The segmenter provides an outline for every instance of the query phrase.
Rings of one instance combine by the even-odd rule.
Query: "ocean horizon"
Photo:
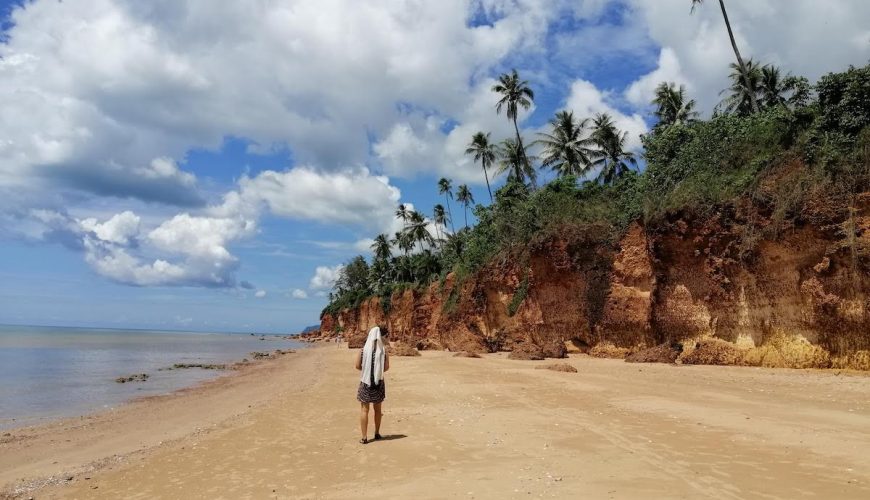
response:
[[[303,347],[302,343],[286,339],[280,334],[242,333],[84,327],[70,327],[23,325],[0,325],[0,430],[42,423],[59,418],[78,416],[112,408],[136,398],[164,394],[225,374],[226,370],[185,369],[165,370],[177,363],[225,364],[240,361],[251,352]],[[146,381],[119,383],[115,379],[143,373],[149,374]]]

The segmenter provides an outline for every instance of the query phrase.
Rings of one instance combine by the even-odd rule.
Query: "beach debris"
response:
[[[712,338],[700,340],[690,352],[680,358],[683,364],[696,365],[734,365],[739,363],[743,359],[744,352],[734,344],[720,339]]]
[[[456,353],[455,353],[453,357],[478,358],[483,357],[478,353],[471,351],[461,351]]]
[[[517,360],[542,360],[545,358],[543,349],[541,347],[530,342],[526,342],[515,345],[513,349],[508,356],[508,359]]]
[[[609,342],[601,342],[592,347],[588,354],[593,357],[602,358],[612,358],[623,359],[630,353],[629,349],[621,347],[618,347]]]
[[[137,382],[143,382],[148,380],[149,375],[145,373],[140,374],[135,374],[125,377],[119,377],[114,380],[118,383]]]
[[[420,356],[419,351],[415,347],[405,343],[396,343],[396,345],[390,348],[389,353],[395,356],[406,356],[411,357],[416,356]]]
[[[683,346],[679,343],[664,343],[653,347],[637,351],[625,357],[625,361],[633,363],[674,363],[683,351]]]
[[[159,371],[164,371],[180,369],[189,369],[196,368],[210,370],[222,370],[227,369],[227,364],[215,364],[193,363],[177,363],[173,365],[174,366],[159,369]]]
[[[534,367],[537,369],[545,369],[560,372],[573,373],[577,373],[578,371],[575,367],[567,363],[551,363],[549,364],[542,365]]]
[[[273,359],[279,356],[282,356],[286,354],[291,354],[297,352],[292,349],[282,350],[277,348],[274,352],[260,351],[255,351],[249,353],[251,357],[255,360],[266,359]]]

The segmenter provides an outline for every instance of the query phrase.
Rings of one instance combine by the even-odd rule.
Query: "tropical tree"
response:
[[[788,73],[783,76],[779,68],[769,63],[761,68],[759,91],[761,107],[768,108],[780,106],[804,105],[808,99],[810,92],[810,86],[808,80],[803,77],[796,77]]]
[[[748,95],[752,112],[759,112],[759,107],[755,95],[753,86],[749,76],[749,71],[742,58],[738,49],[723,0],[719,0],[720,7],[730,40],[737,62],[738,73],[743,76],[745,88],[752,90]],[[691,12],[693,13],[696,7],[704,2],[702,0],[692,0]]]
[[[456,199],[464,205],[464,210],[465,222],[466,230],[468,227],[467,214],[467,210],[470,204],[474,204],[474,199],[472,194],[470,190],[467,185],[464,184],[459,186]]]
[[[395,233],[395,238],[390,242],[403,251],[406,257],[412,248],[413,248],[414,242],[410,237],[408,231],[400,231]]]
[[[451,225],[451,229],[454,233],[455,231],[452,220],[452,212],[449,201],[453,197],[452,190],[452,185],[451,180],[442,177],[438,182],[439,194],[444,194],[446,199],[449,218]]]
[[[408,236],[412,242],[416,242],[420,244],[421,253],[424,249],[422,244],[426,242],[430,246],[434,244],[434,240],[428,229],[428,222],[420,212],[415,211],[411,211],[409,217],[409,225],[407,229]]]
[[[532,144],[539,144],[543,146],[543,155],[541,159],[541,166],[550,168],[558,173],[560,177],[572,175],[579,177],[585,174],[591,164],[591,158],[594,153],[593,149],[594,141],[586,135],[588,119],[577,121],[571,111],[559,111],[550,122],[552,133],[538,133],[539,139]]]
[[[407,223],[410,213],[405,204],[399,204],[395,213],[396,218],[400,219],[403,223],[403,228]]]
[[[596,153],[597,158],[592,165],[601,167],[598,179],[604,183],[610,183],[617,179],[630,170],[630,166],[637,166],[637,161],[633,153],[625,150],[625,142],[628,134],[619,130],[609,115],[605,113],[599,113],[593,119],[593,128],[592,137],[599,149]]]
[[[719,105],[727,112],[736,114],[740,116],[747,116],[757,109],[757,97],[762,77],[761,69],[755,62],[750,59],[745,66],[745,74],[736,64],[731,63],[732,72],[729,76],[731,85],[720,93],[729,93]]]
[[[487,187],[492,204],[493,197],[489,182],[487,168],[491,166],[495,163],[497,155],[496,146],[489,141],[490,133],[486,133],[479,131],[473,135],[471,142],[469,143],[465,153],[470,155],[474,155],[474,162],[480,162],[484,171]]]
[[[684,84],[677,87],[676,83],[666,82],[662,82],[655,90],[655,96],[652,102],[656,107],[655,115],[658,119],[658,125],[665,126],[683,124],[697,121],[698,113],[694,109],[696,104],[695,100],[686,100],[686,93]]]
[[[525,155],[525,149],[522,145],[522,139],[520,135],[517,123],[518,108],[529,109],[534,99],[534,93],[528,85],[528,82],[519,78],[517,71],[514,68],[510,74],[502,74],[499,78],[499,82],[492,87],[492,91],[502,95],[501,99],[496,103],[496,110],[500,115],[502,108],[506,108],[506,117],[513,122],[516,134],[516,141],[519,146],[518,150],[523,156],[523,161],[531,168],[531,162]]]
[[[371,248],[373,251],[375,261],[384,260],[384,261],[388,260],[392,257],[390,243],[387,234],[380,234],[375,238]]]
[[[441,232],[441,228],[446,226],[448,220],[448,216],[443,205],[439,204],[436,204],[433,210],[433,221],[435,224],[436,230],[439,234],[439,242],[442,242],[442,247],[444,238]]]
[[[514,180],[525,185],[527,181],[534,186],[536,182],[536,173],[530,162],[523,146],[512,139],[505,139],[500,145],[498,150],[500,162],[499,173],[508,172],[508,180]]]

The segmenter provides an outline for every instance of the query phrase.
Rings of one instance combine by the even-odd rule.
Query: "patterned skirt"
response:
[[[369,386],[361,382],[360,382],[357,394],[357,400],[363,403],[381,403],[385,398],[385,383],[382,379],[377,385]]]

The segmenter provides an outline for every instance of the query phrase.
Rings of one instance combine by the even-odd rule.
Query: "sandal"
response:
[[[380,440],[384,438],[379,434],[379,433],[375,433],[374,438],[374,440]]]
[[[361,438],[359,442],[364,445],[368,443],[368,439],[366,438]]]

